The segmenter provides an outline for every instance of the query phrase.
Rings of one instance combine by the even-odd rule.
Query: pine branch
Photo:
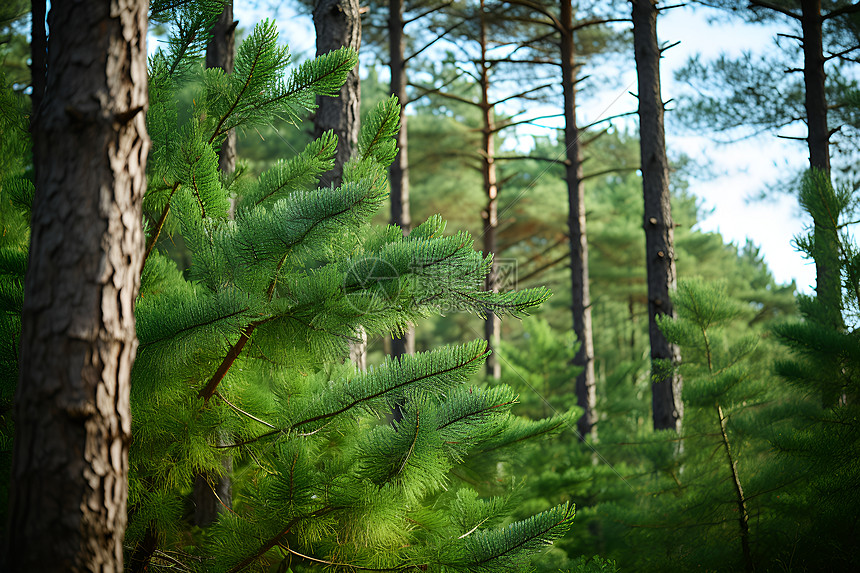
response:
[[[222,128],[229,117],[236,109],[251,84],[254,73],[262,58],[266,48],[266,44],[259,43],[254,55],[249,72],[242,87],[236,95],[227,111],[220,117],[212,134],[208,141],[208,145],[212,145],[215,140],[223,133],[227,131],[226,129],[222,131]]]
[[[783,7],[764,0],[749,0],[750,6],[755,6],[770,9],[790,17],[797,20],[801,20],[801,16],[796,14],[788,9]]]
[[[152,252],[163,228],[170,210],[170,201],[181,184],[178,180],[173,186],[170,194],[157,224],[155,231],[150,240],[149,244],[146,249],[141,268],[142,269],[145,265],[148,258]]]
[[[464,24],[465,22],[461,21],[447,28],[435,38],[433,40],[426,44],[415,52],[403,58],[403,63],[404,65],[412,59],[419,55],[438,41],[442,40],[448,34]],[[408,23],[409,22],[405,22],[404,26]]]
[[[242,351],[249,339],[255,328],[274,319],[274,316],[260,321],[253,322],[244,328],[242,333],[236,343],[232,345],[216,371],[212,376],[205,387],[199,391],[198,397],[203,399],[206,404],[215,392],[218,386]]]
[[[425,380],[445,376],[467,368],[484,360],[489,353],[485,340],[478,344],[474,343],[464,348],[472,351],[468,354],[464,354],[462,359],[458,362],[440,370],[433,370],[419,375],[398,380],[395,384],[391,385],[357,398],[336,410],[322,413],[307,419],[292,424],[290,429],[294,430],[304,425],[332,418],[348,411],[358,406],[417,384]],[[379,375],[381,370],[394,368],[392,361],[387,361],[384,365],[377,369],[373,374]],[[398,358],[398,364],[402,364],[415,358],[408,356]],[[426,357],[434,353],[425,353]]]
[[[544,16],[549,20],[549,24],[559,32],[563,31],[564,27],[557,17],[545,7],[539,3],[529,0],[505,0],[505,2],[511,4],[529,8],[539,13]]]
[[[319,518],[338,509],[343,509],[336,507],[327,507],[315,511],[310,514],[293,518],[286,526],[283,530],[261,545],[256,551],[228,570],[228,573],[237,573],[253,563],[278,544],[290,531],[296,524],[305,519],[314,519]]]
[[[858,3],[847,5],[832,11],[826,14],[822,15],[822,20],[824,21],[848,14],[852,14],[860,12],[860,1]]]
[[[410,19],[406,20],[402,23],[404,27],[409,24],[430,14],[436,12],[445,8],[453,4],[453,0],[448,1],[429,9],[417,15]]]
[[[462,562],[450,564],[456,567],[464,567],[471,571],[478,570],[497,570],[502,563],[513,565],[516,559],[523,551],[551,544],[553,540],[563,535],[570,526],[575,514],[574,508],[569,502],[522,521],[513,523],[501,530],[487,531],[480,531],[463,539],[463,547],[466,557]]]

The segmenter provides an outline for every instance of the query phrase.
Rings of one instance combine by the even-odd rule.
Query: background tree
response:
[[[810,168],[820,170],[829,176],[831,171],[831,137],[843,127],[851,124],[843,110],[848,110],[848,118],[854,108],[847,100],[857,91],[856,82],[839,74],[838,67],[831,65],[831,82],[824,66],[828,62],[850,61],[860,46],[855,19],[860,10],[860,4],[849,1],[793,0],[778,2],[755,0],[740,2],[726,0],[711,3],[730,11],[749,21],[764,22],[788,18],[795,30],[783,37],[799,42],[802,53],[802,65],[793,62],[793,58],[755,60],[748,54],[736,61],[723,57],[710,67],[706,67],[693,60],[679,76],[700,85],[718,79],[729,87],[714,94],[710,89],[683,114],[689,124],[697,123],[696,115],[713,119],[708,129],[730,130],[749,123],[773,130],[801,121],[807,126],[807,137],[788,137],[807,141]],[[820,296],[832,301],[822,307],[831,310],[838,307],[840,285],[838,260],[826,258],[822,253],[816,260],[816,288]],[[839,238],[829,221],[816,221],[818,241],[832,244],[830,252],[834,251]],[[793,80],[780,73],[780,67],[789,72],[802,72],[802,79]],[[832,110],[836,112],[838,127],[832,130],[827,119]],[[828,319],[838,325],[842,318],[834,312]],[[782,105],[772,105],[773,100],[780,101]],[[825,44],[831,49],[825,56]],[[705,81],[706,74],[713,79]]]
[[[321,181],[322,186],[340,186],[344,166],[353,154],[357,143],[359,121],[360,85],[357,68],[349,74],[337,97],[319,96],[317,103],[317,107],[314,117],[314,135],[317,139],[325,132],[331,130],[337,136],[339,144],[334,168]],[[345,46],[358,51],[361,44],[361,24],[358,0],[316,0],[313,10],[314,25],[316,32],[316,52],[318,57]]]
[[[331,131],[337,136],[338,142],[337,153],[333,169],[321,179],[321,185],[337,187],[342,183],[344,166],[352,156],[356,147],[359,127],[360,91],[360,83],[357,69],[352,69],[336,98],[319,96],[314,117],[314,137],[319,139],[326,131]],[[348,47],[358,52],[361,44],[361,22],[358,0],[316,0],[313,12],[313,17],[316,33],[317,57],[343,47]],[[367,367],[367,334],[363,331],[358,331],[356,340],[351,344],[350,359],[362,369]]]
[[[678,346],[667,341],[658,326],[657,317],[661,315],[674,316],[670,293],[676,286],[674,231],[669,191],[669,169],[666,151],[663,117],[664,109],[660,86],[659,63],[661,50],[658,44],[656,28],[658,11],[656,0],[631,0],[632,8],[634,47],[638,84],[641,160],[643,178],[645,249],[648,282],[649,332],[651,346],[653,423],[655,429],[680,429],[683,412],[681,397],[682,380],[675,370],[661,366],[661,362],[677,363],[681,358]]]
[[[31,57],[30,50],[25,32],[25,25],[30,9],[30,3],[26,0],[10,0],[0,10],[0,59],[8,84],[13,86],[15,91],[23,91],[30,83],[31,76],[27,63]]]
[[[222,68],[226,74],[232,73],[235,59],[235,32],[238,22],[233,17],[233,0],[224,0],[223,8],[218,18],[211,29],[211,38],[206,48],[205,65],[209,68]],[[219,149],[219,167],[223,174],[228,175],[235,171],[236,161],[236,135],[235,130],[231,130]]]
[[[232,495],[229,474],[232,469],[232,458],[226,455],[223,459],[224,472],[219,474],[198,474],[195,478],[194,492],[195,520],[198,525],[206,526],[214,522],[219,512],[229,510],[232,505]],[[211,38],[206,46],[205,63],[206,68],[220,68],[227,74],[232,74],[235,58],[235,30],[238,24],[233,18],[233,0],[228,0],[223,4],[223,8],[211,30]],[[231,178],[236,168],[236,130],[230,130],[218,149],[219,169],[223,177]],[[231,212],[235,211],[235,199],[231,203]],[[228,441],[224,439],[220,442],[225,445]]]
[[[860,314],[860,253],[855,240],[848,232],[849,221],[856,220],[856,192],[844,186],[835,188],[823,171],[811,171],[803,180],[799,199],[803,209],[811,215],[814,224],[795,239],[799,248],[813,259],[821,255],[837,262],[842,296],[836,309],[821,308],[833,301],[819,294],[799,297],[800,321],[788,322],[775,326],[776,339],[790,351],[790,357],[776,362],[776,373],[790,386],[782,391],[798,390],[801,395],[792,412],[792,430],[774,436],[773,442],[794,475],[800,476],[790,495],[783,496],[782,517],[795,525],[797,540],[791,548],[799,561],[832,570],[851,570],[860,565],[857,516],[860,509],[860,388],[857,347],[858,321]],[[831,220],[836,228],[837,244],[822,244],[818,240],[818,221]],[[836,312],[841,316],[843,327],[836,326],[829,318]],[[835,245],[836,253],[825,251]]]
[[[147,4],[139,1],[116,7],[107,2],[92,3],[85,9],[62,3],[52,5],[49,20],[51,31],[47,53],[47,96],[33,120],[33,149],[36,172],[29,267],[22,321],[20,380],[16,397],[16,435],[9,519],[8,567],[15,571],[71,570],[121,570],[127,494],[128,448],[131,423],[129,404],[130,375],[137,347],[134,309],[143,257],[141,204],[145,185],[145,166],[149,144],[144,121],[147,104],[146,67]]]
[[[578,374],[575,381],[576,392],[583,414],[578,423],[578,431],[583,440],[592,433],[592,428],[597,418],[595,410],[596,399],[588,251],[582,147],[592,138],[585,138],[577,123],[577,94],[581,68],[586,60],[610,53],[617,42],[617,36],[607,28],[606,24],[622,20],[609,14],[598,14],[599,10],[594,6],[576,5],[579,12],[574,20],[574,6],[569,0],[561,0],[557,13],[529,0],[510,0],[506,3],[527,9],[527,15],[519,15],[520,19],[538,27],[531,31],[532,37],[522,43],[536,53],[529,56],[508,59],[508,63],[530,64],[532,68],[542,63],[556,63],[560,69],[561,107],[564,120],[564,152],[559,156],[548,156],[546,160],[555,161],[564,158],[568,191],[568,212],[569,264],[571,275],[571,309],[574,333],[581,343],[574,359]]]
[[[501,16],[503,10],[489,6],[483,0],[479,3],[450,9],[450,18],[462,24],[449,26],[452,39],[456,38],[458,45],[457,55],[448,51],[445,63],[449,66],[441,78],[435,78],[437,85],[431,86],[414,84],[421,95],[448,101],[454,107],[466,106],[474,108],[477,134],[465,156],[443,152],[451,158],[464,159],[481,173],[483,196],[481,212],[482,226],[481,236],[485,255],[498,252],[499,214],[499,190],[502,183],[499,173],[497,150],[499,133],[505,129],[533,121],[533,119],[516,120],[500,116],[500,109],[502,105],[549,86],[540,86],[516,84],[503,95],[496,95],[504,81],[498,73],[502,60],[496,59],[491,52],[506,42],[517,43],[522,38],[517,29],[521,24],[518,20]],[[501,328],[499,320],[488,311],[484,326],[485,338],[493,348],[500,338]],[[498,289],[501,282],[499,265],[497,260],[487,278],[486,290]],[[501,374],[501,364],[491,355],[487,362],[487,375],[497,379]],[[455,87],[469,85],[473,80],[474,89],[466,93],[457,93]]]

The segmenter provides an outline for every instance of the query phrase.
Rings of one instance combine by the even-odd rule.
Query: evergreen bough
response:
[[[799,295],[798,304],[802,320],[783,324],[774,329],[777,338],[791,353],[791,358],[777,362],[776,371],[790,388],[801,393],[805,398],[796,405],[794,429],[775,436],[774,444],[784,460],[791,465],[798,478],[794,488],[784,497],[784,513],[795,527],[795,541],[791,550],[798,562],[814,564],[818,570],[847,571],[860,568],[860,411],[860,268],[860,251],[849,229],[855,223],[858,204],[856,192],[844,187],[835,187],[826,173],[814,169],[804,176],[799,197],[802,208],[813,217],[816,224],[809,232],[796,237],[795,242],[800,251],[838,278],[841,298],[835,301],[823,296]]]
[[[445,222],[435,215],[405,237],[397,226],[374,230],[368,222],[387,196],[386,169],[394,157],[399,108],[395,97],[381,103],[362,125],[357,157],[346,165],[341,187],[317,189],[318,177],[333,166],[337,138],[328,132],[292,159],[280,161],[255,180],[242,171],[221,176],[216,152],[230,130],[269,124],[277,117],[296,123],[320,95],[334,96],[357,61],[357,53],[344,48],[300,65],[285,77],[290,56],[269,20],[258,25],[239,48],[233,74],[203,67],[199,57],[221,5],[220,1],[153,2],[151,19],[171,26],[169,41],[149,59],[150,105],[146,121],[152,141],[144,206],[148,241],[136,311],[139,350],[133,371],[127,562],[131,570],[237,571],[266,569],[279,561],[281,571],[325,566],[338,570],[520,571],[530,555],[566,532],[574,515],[572,504],[563,504],[522,521],[510,522],[502,498],[482,498],[453,472],[478,455],[555,431],[570,421],[568,413],[532,423],[510,415],[516,397],[506,385],[485,388],[466,385],[489,353],[483,340],[388,360],[361,373],[345,360],[349,343],[362,329],[371,334],[403,333],[408,324],[446,307],[521,317],[550,296],[544,288],[505,294],[481,291],[492,261],[475,251],[468,233],[444,234]],[[234,505],[206,530],[190,528],[184,516],[195,474],[219,475],[223,456],[233,456]],[[24,268],[19,255],[4,249],[0,258],[4,340],[17,340]],[[160,248],[166,239],[181,237],[191,252],[191,265],[182,271]],[[28,195],[3,182],[3,206]],[[15,384],[14,368],[3,368],[4,397]],[[10,450],[11,428],[4,398],[4,450]],[[397,403],[403,415],[393,424],[386,420]],[[2,355],[3,365],[16,361],[10,349]]]

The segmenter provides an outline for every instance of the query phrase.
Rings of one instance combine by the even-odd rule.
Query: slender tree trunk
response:
[[[333,130],[339,139],[334,169],[321,177],[321,186],[341,186],[344,166],[354,153],[357,142],[359,127],[360,87],[358,70],[354,69],[350,73],[337,98],[322,96],[317,97],[318,108],[315,115],[314,126],[315,137],[319,137],[324,131]],[[313,17],[316,33],[317,57],[346,45],[358,51],[361,43],[361,26],[358,0],[317,0],[313,13]],[[350,358],[361,370],[366,367],[367,335],[362,329],[358,334],[357,339],[350,344]]]
[[[117,1],[53,2],[49,18],[50,32],[47,55],[47,90],[33,127],[34,163],[38,166],[32,219],[30,256],[23,310],[19,382],[15,409],[16,432],[10,494],[8,570],[24,572],[57,571],[122,571],[127,494],[128,447],[131,421],[129,406],[130,374],[137,347],[134,310],[144,249],[141,204],[145,186],[145,164],[149,143],[144,122],[147,103],[146,35],[148,3],[139,0]]]
[[[322,176],[321,185],[339,187],[342,181],[343,166],[352,156],[356,147],[359,127],[360,84],[358,70],[354,69],[350,73],[338,97],[318,96],[317,101],[318,108],[315,115],[314,126],[315,137],[319,137],[324,131],[333,130],[339,139],[334,169]],[[313,17],[316,33],[316,56],[322,55],[345,46],[351,47],[358,52],[361,41],[361,26],[358,0],[317,0],[313,13]]]
[[[663,117],[664,110],[660,86],[659,68],[660,50],[658,46],[656,29],[657,15],[656,0],[631,0],[635,58],[638,78],[641,162],[644,203],[644,227],[646,239],[646,261],[648,290],[649,332],[651,351],[652,409],[654,429],[680,429],[683,412],[681,396],[682,380],[677,373],[666,367],[666,362],[677,363],[681,360],[679,347],[668,342],[656,324],[657,315],[675,316],[669,293],[675,288],[676,278],[674,247],[674,224],[672,219],[668,178],[668,162],[666,153]]]
[[[498,224],[498,187],[496,166],[494,161],[495,151],[494,135],[495,131],[494,110],[489,98],[489,75],[490,65],[487,61],[487,26],[485,16],[485,1],[481,0],[480,25],[480,70],[481,108],[482,116],[482,172],[484,188],[487,199],[486,207],[483,213],[483,256],[493,255],[497,249],[496,236]],[[487,376],[497,379],[501,377],[501,366],[496,353],[499,348],[501,327],[499,317],[487,310],[485,324],[485,337],[492,352],[488,357],[486,363]],[[498,261],[494,258],[490,272],[485,281],[485,290],[498,292]]]
[[[732,478],[732,482],[735,493],[735,499],[738,515],[738,521],[745,572],[754,572],[754,565],[751,554],[749,526],[749,514],[743,489],[737,469],[737,462],[732,453],[727,431],[727,419],[720,405],[717,404],[716,408],[723,446]]]
[[[400,226],[405,235],[411,230],[411,221],[409,201],[408,147],[406,106],[408,102],[406,90],[407,79],[404,56],[403,19],[403,0],[389,0],[389,40],[391,81],[390,90],[398,99],[401,105],[400,114],[400,128],[396,140],[399,151],[390,168],[390,179],[391,223]],[[415,353],[415,337],[414,326],[410,328],[401,338],[392,337],[391,353],[394,357]]]
[[[827,109],[822,29],[821,0],[801,0],[801,22],[804,58],[805,110],[807,115],[809,160],[811,170],[818,172],[829,180],[831,171],[830,162],[829,140],[830,134],[827,121]],[[815,257],[816,271],[816,293],[828,315],[821,318],[827,326],[840,330],[845,327],[841,314],[841,283],[839,257],[839,240],[835,220],[823,220],[814,220],[814,238],[819,255]]]
[[[213,37],[207,46],[205,58],[205,64],[207,68],[222,68],[226,74],[232,74],[235,60],[235,29],[238,23],[233,18],[233,0],[228,0],[225,4],[222,12],[212,30]],[[221,145],[219,152],[219,168],[224,173],[231,173],[235,170],[236,158],[236,137],[235,130],[229,130],[226,140]]]
[[[193,498],[195,508],[194,523],[203,528],[213,523],[217,518],[219,513],[226,511],[232,507],[232,492],[230,475],[232,471],[232,457],[225,454],[222,458],[223,473],[202,473],[195,476]],[[205,64],[207,68],[220,68],[230,75],[233,71],[235,56],[235,28],[238,22],[233,20],[233,1],[229,0],[225,4],[222,12],[212,30],[212,38],[206,48]],[[223,174],[229,174],[235,171],[236,157],[236,134],[231,129],[219,149],[219,168]],[[229,435],[218,435],[218,445],[224,445],[229,442]],[[231,200],[231,219],[235,202]]]
[[[573,16],[571,0],[562,0],[560,12],[562,28],[561,39],[561,55],[565,126],[564,136],[567,156],[566,173],[569,203],[568,225],[569,229],[573,327],[580,346],[573,362],[582,369],[574,382],[578,405],[584,410],[577,424],[580,441],[592,434],[595,421],[596,394],[590,293],[589,285],[588,250],[586,230],[586,216],[579,130],[576,124],[576,71],[575,48],[572,24]]]
[[[803,37],[805,100],[808,130],[808,143],[810,167],[830,173],[829,132],[827,122],[827,107],[825,87],[825,79],[822,28],[821,0],[801,0],[801,24]]]

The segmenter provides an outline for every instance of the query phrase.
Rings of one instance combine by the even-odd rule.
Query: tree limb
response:
[[[831,12],[826,14],[822,15],[822,20],[826,20],[838,17],[846,14],[850,14],[860,12],[860,2],[854,4],[842,7]]]
[[[403,64],[405,64],[410,60],[417,56],[438,41],[442,39],[449,33],[464,23],[462,21],[446,29],[441,33],[437,35],[434,39],[412,54],[411,54],[403,58]]]
[[[777,5],[765,0],[749,0],[749,7],[755,6],[773,10],[800,21],[801,16],[796,14],[785,8],[781,6]]]
[[[402,21],[402,24],[404,27],[409,24],[422,18],[432,13],[440,10],[449,6],[453,4],[453,0],[449,0],[449,1],[435,7],[429,9],[417,15],[410,19]]]

